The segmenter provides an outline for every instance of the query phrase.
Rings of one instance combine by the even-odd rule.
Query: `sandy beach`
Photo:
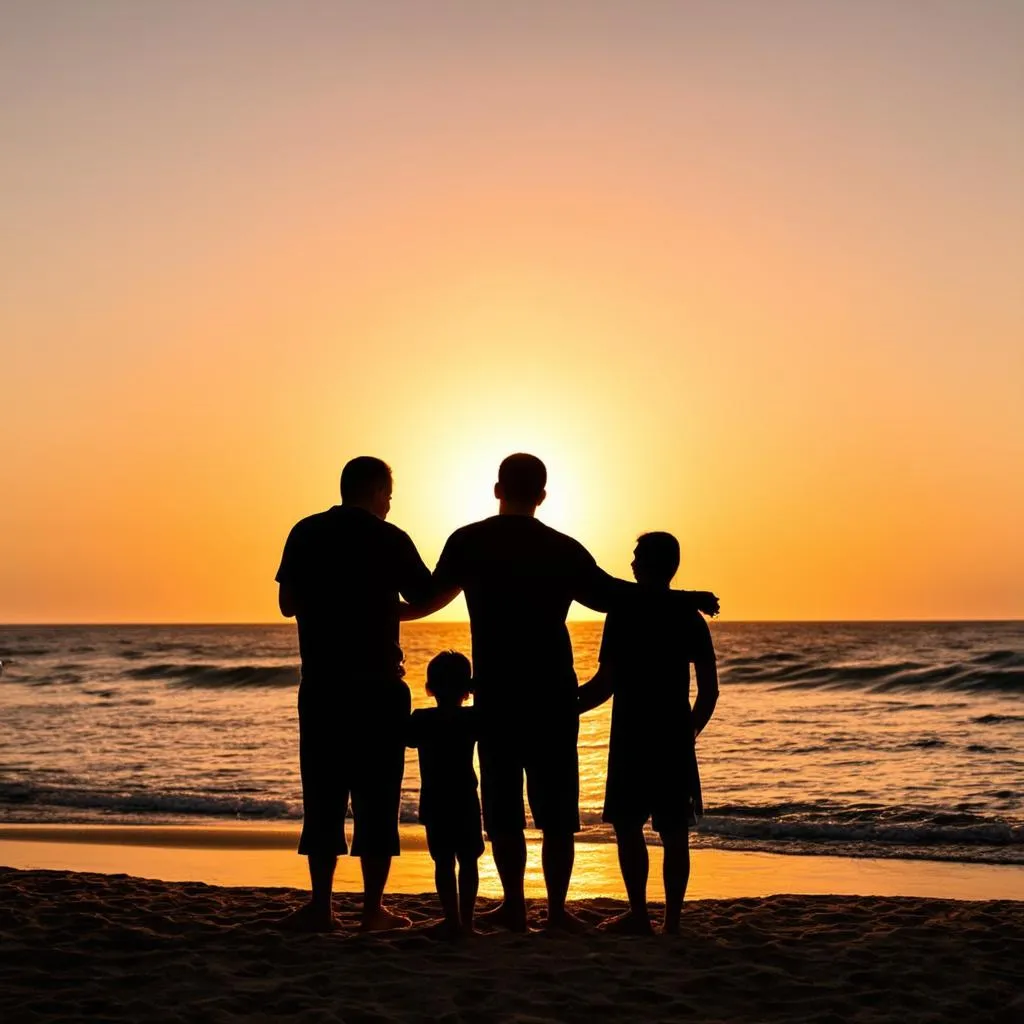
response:
[[[279,933],[272,923],[305,898],[304,860],[294,854],[295,830],[271,828],[4,825],[0,832],[0,878],[0,1016],[5,1021],[260,1021],[513,1021],[518,1022],[623,1021],[1016,1021],[1024,1011],[1019,964],[1024,958],[1024,871],[1018,867],[697,850],[680,940],[604,936],[595,926],[625,907],[612,845],[578,842],[571,906],[593,929],[578,937],[552,937],[540,931],[543,909],[538,843],[530,842],[527,883],[534,933],[526,937],[492,932],[453,945],[433,938],[424,930],[439,914],[422,829],[403,827],[403,855],[394,862],[388,901],[415,921],[412,930],[371,937],[356,933],[358,865],[351,857],[340,861],[336,905],[343,928],[332,936],[304,936]],[[493,861],[481,859],[481,910],[494,905]],[[652,847],[652,898],[660,893],[660,849]]]
[[[436,915],[433,895],[400,895],[391,902],[416,922],[411,930],[364,938],[355,932],[355,897],[340,894],[335,902],[345,928],[332,936],[288,935],[272,929],[271,922],[303,898],[294,888],[231,888],[62,871],[0,870],[0,1013],[5,1021],[264,1021],[509,1021],[530,1022],[615,1021],[1016,1021],[1024,1010],[1019,974],[1024,948],[1024,903],[1011,901],[966,902],[904,898],[793,896],[687,902],[683,936],[676,940],[608,937],[594,930],[578,937],[486,933],[457,944],[432,939],[420,927]],[[593,926],[622,907],[616,900],[575,901],[574,911]],[[530,917],[539,923],[539,907],[532,901]]]

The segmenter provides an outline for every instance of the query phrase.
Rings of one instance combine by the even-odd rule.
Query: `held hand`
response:
[[[719,598],[713,593],[705,591],[694,591],[693,596],[697,607],[700,612],[711,617],[715,617],[719,614],[720,608]]]

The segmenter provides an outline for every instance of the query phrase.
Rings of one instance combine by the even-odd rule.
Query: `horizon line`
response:
[[[145,620],[101,621],[76,620],[43,622],[0,622],[0,629],[21,628],[87,627],[95,628],[102,627],[144,626],[149,627],[175,626],[184,627],[232,627],[287,626],[294,625],[294,619],[241,621],[227,620],[210,620],[206,621],[186,620],[149,621]],[[899,623],[903,624],[1024,623],[1024,617],[994,618],[850,618],[792,619],[788,618],[768,619],[733,619],[717,617],[709,620],[719,624],[876,624]],[[471,625],[468,619],[443,619],[435,621],[416,620],[401,624],[405,626],[432,625]],[[603,618],[566,620],[566,624],[603,623]]]

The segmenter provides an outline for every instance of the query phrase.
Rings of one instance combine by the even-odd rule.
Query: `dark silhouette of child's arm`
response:
[[[601,664],[595,676],[588,682],[578,688],[577,693],[579,714],[583,714],[593,709],[606,701],[612,696],[614,687],[613,682],[614,677],[611,667],[607,664]]]
[[[420,721],[415,711],[407,719],[405,734],[405,746],[416,749],[419,745],[421,737],[420,735],[421,731],[419,727]]]
[[[708,655],[694,662],[697,688],[697,694],[692,714],[695,739],[701,733],[713,715],[719,695],[719,688],[716,658],[713,651]]]

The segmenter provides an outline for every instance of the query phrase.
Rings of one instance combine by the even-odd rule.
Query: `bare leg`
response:
[[[682,905],[689,878],[690,864],[688,841],[688,832],[684,826],[680,831],[670,834],[662,834],[664,849],[664,862],[663,871],[665,891],[665,916],[663,930],[666,934],[677,934],[679,930]]]
[[[382,896],[389,875],[392,857],[388,855],[365,855],[360,858],[364,885],[364,901],[361,925],[362,931],[373,931],[408,927],[411,923],[410,919],[389,911],[382,906]]]
[[[309,855],[308,860],[311,883],[311,904],[317,912],[328,917],[332,915],[332,898],[333,880],[337,863],[337,857],[333,855],[320,856],[316,855]]]
[[[312,854],[307,857],[311,884],[311,897],[308,903],[279,922],[279,927],[287,930],[304,931],[332,931],[338,926],[333,914],[332,901],[333,879],[338,858],[333,855],[320,855]]]
[[[478,863],[475,858],[463,860],[460,857],[459,864],[458,886],[459,892],[459,908],[461,916],[461,924],[463,933],[473,933],[475,906],[479,883]]]
[[[575,839],[573,832],[544,832],[542,847],[542,864],[548,898],[548,910],[547,927],[554,929],[573,931],[582,930],[582,923],[564,908],[574,863]]]
[[[652,930],[648,913],[646,898],[649,869],[649,858],[642,826],[615,826],[618,858],[629,901],[629,911],[603,923],[601,930],[619,934],[651,934]]]
[[[503,900],[499,908],[478,916],[480,920],[520,932],[527,930],[524,890],[524,882],[526,859],[526,845],[524,831],[491,837],[492,853],[503,889]]]
[[[642,827],[616,827],[617,850],[619,863],[626,889],[631,912],[638,917],[647,917],[647,902],[646,897],[649,872],[649,858]]]
[[[448,931],[453,935],[457,933],[460,927],[459,908],[459,898],[456,881],[455,866],[455,858],[453,854],[450,858],[435,862],[435,885],[439,897]]]

